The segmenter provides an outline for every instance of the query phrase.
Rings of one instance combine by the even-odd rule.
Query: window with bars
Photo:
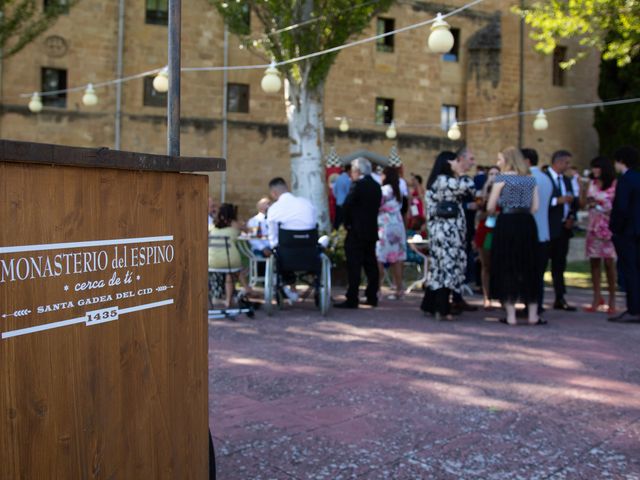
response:
[[[47,68],[41,68],[41,90],[43,93],[50,92],[55,92],[67,89],[67,70],[63,69]],[[48,95],[42,95],[42,104],[45,106],[62,108],[66,108],[67,100],[67,92],[59,92]]]
[[[380,125],[385,124],[389,124],[393,121],[394,117],[394,100],[386,98],[376,98],[375,109],[375,119],[376,123]]]
[[[567,48],[563,46],[556,46],[556,47],[553,53],[553,61],[552,84],[555,86],[565,86],[566,81],[565,70],[561,66],[562,62],[566,61]]]
[[[457,121],[458,111],[458,106],[454,105],[443,104],[441,107],[441,127],[443,131],[448,131],[451,125]]]
[[[394,19],[378,17],[377,22],[377,34],[379,35],[390,32],[395,30],[395,21]],[[378,38],[376,43],[377,47],[377,51],[382,52],[394,52],[394,35],[389,35],[381,38]]]
[[[164,25],[168,25],[168,0],[146,0],[146,10],[145,21],[147,24]]]
[[[460,29],[456,28],[451,28],[450,30],[452,34],[454,39],[454,43],[452,49],[447,53],[443,54],[443,60],[447,62],[459,62],[460,42]]]
[[[161,93],[154,89],[153,84],[154,77],[148,76],[143,78],[144,84],[143,101],[143,105],[147,106],[158,107],[167,107],[167,92]]]
[[[246,84],[239,84],[232,83],[228,84],[227,99],[227,112],[245,113],[249,113],[249,99],[250,87]]]

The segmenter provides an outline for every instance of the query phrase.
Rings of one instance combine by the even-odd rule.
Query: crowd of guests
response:
[[[334,305],[338,308],[358,308],[362,303],[376,307],[380,299],[381,284],[387,270],[392,286],[391,301],[403,297],[403,266],[410,254],[407,241],[416,235],[426,237],[428,256],[428,277],[420,309],[443,320],[477,308],[464,301],[462,296],[468,283],[476,276],[479,280],[485,310],[494,309],[496,300],[505,310],[504,323],[516,325],[519,314],[526,317],[529,324],[544,325],[544,273],[550,263],[554,294],[553,309],[576,311],[566,300],[565,273],[570,240],[575,233],[578,210],[587,209],[586,255],[590,263],[593,282],[593,300],[587,312],[609,312],[612,321],[640,323],[640,157],[635,147],[622,147],[611,158],[599,157],[593,159],[589,173],[581,178],[574,167],[571,153],[560,149],[551,156],[549,165],[540,168],[536,150],[510,147],[497,154],[496,165],[487,168],[477,167],[477,175],[470,177],[476,161],[470,148],[439,153],[425,185],[419,175],[411,175],[408,183],[403,179],[399,168],[388,166],[376,172],[365,158],[357,158],[329,183],[337,204],[333,228],[346,228],[345,247],[348,281],[345,300]],[[313,229],[317,221],[315,208],[308,200],[293,195],[282,178],[275,178],[269,184],[270,198],[262,198],[257,205],[258,212],[244,227],[256,237],[250,243],[254,254],[269,257],[278,243],[278,227],[294,230]],[[224,203],[210,220],[210,234],[229,236],[234,254],[227,258],[210,256],[210,267],[230,263],[239,268],[236,241],[242,227],[237,221],[237,210],[231,205]],[[627,308],[619,312],[616,304],[617,264],[627,296]],[[298,298],[292,278],[285,292],[292,301]],[[601,275],[603,268],[606,274],[608,290],[606,301],[602,294]],[[359,291],[362,270],[366,274],[367,284],[362,300]],[[236,275],[246,291],[251,292],[241,269]],[[473,272],[477,257],[480,268],[478,276]],[[522,312],[515,311],[518,303],[526,305]],[[225,301],[232,302],[228,291]]]

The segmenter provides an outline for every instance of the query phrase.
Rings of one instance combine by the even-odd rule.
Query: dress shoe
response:
[[[640,323],[640,317],[634,315],[629,313],[630,312],[626,311],[621,314],[617,316],[608,318],[609,323],[610,322],[621,323]]]
[[[332,306],[335,308],[344,309],[358,309],[358,304],[355,304],[348,301],[343,301],[345,302],[336,303]]]
[[[573,312],[577,311],[577,308],[573,306],[568,305],[566,301],[564,300],[560,300],[555,302],[554,301],[553,309],[556,310],[561,310],[569,312]]]

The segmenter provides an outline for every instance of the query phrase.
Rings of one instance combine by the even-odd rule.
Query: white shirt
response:
[[[270,206],[267,215],[268,233],[269,243],[272,248],[278,245],[278,227],[288,230],[309,230],[315,228],[317,224],[317,217],[316,210],[309,200],[301,197],[297,197],[287,192],[282,194],[276,202]]]
[[[261,236],[267,237],[268,233],[268,226],[265,213],[260,212],[252,217],[247,221],[247,226],[251,228],[259,227],[260,229]],[[256,251],[262,251],[270,245],[268,240],[251,240],[250,243],[252,250]]]
[[[399,180],[399,186],[400,192],[403,197],[409,197],[409,194],[408,185],[405,179],[400,177]],[[376,173],[372,173],[371,176],[378,184],[382,185],[382,180],[381,175],[380,175]]]
[[[564,177],[556,172],[551,168],[547,171],[549,172],[554,183],[554,188],[559,185],[560,186],[561,196],[565,196],[568,194],[565,182]],[[570,205],[567,203],[563,205],[563,221],[567,219],[569,215],[570,211]],[[551,206],[558,206],[557,198],[552,198]]]

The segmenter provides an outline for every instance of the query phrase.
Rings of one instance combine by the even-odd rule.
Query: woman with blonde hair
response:
[[[500,321],[512,325],[517,325],[515,304],[520,301],[528,305],[528,324],[545,324],[537,315],[537,303],[540,286],[537,277],[537,229],[533,214],[537,209],[539,204],[538,193],[535,178],[530,175],[529,169],[519,149],[510,146],[498,154],[498,166],[502,172],[495,179],[488,202],[487,209],[488,213],[493,215],[500,209],[493,235],[491,258],[492,268],[490,283],[490,297],[501,301],[507,313],[507,318]]]

